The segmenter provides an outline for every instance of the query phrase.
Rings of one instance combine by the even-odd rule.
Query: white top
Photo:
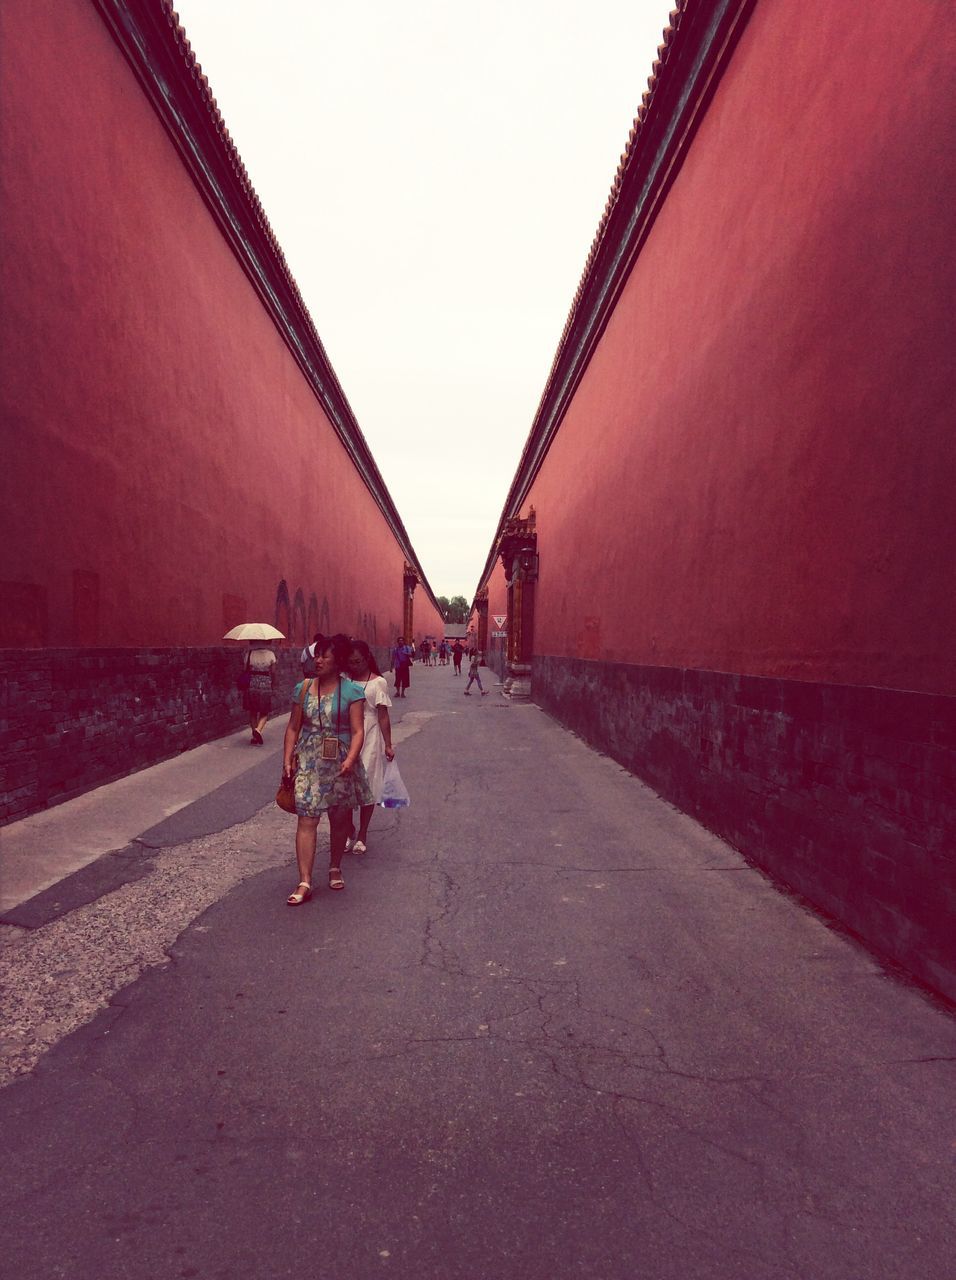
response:
[[[384,741],[379,724],[377,710],[379,706],[391,707],[392,703],[388,693],[388,687],[384,677],[372,675],[367,681],[354,681],[365,691],[364,722],[364,741],[361,755],[375,804],[381,803],[386,762]]]
[[[277,661],[277,657],[273,650],[268,648],[258,648],[250,650],[247,656],[247,665],[251,671],[266,673]]]

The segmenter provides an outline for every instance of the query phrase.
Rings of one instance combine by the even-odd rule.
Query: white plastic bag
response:
[[[386,762],[381,805],[386,808],[401,808],[410,806],[410,798],[395,760]]]

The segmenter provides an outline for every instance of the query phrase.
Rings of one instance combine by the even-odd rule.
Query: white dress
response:
[[[380,804],[382,797],[386,763],[384,739],[378,722],[377,707],[382,706],[391,707],[385,677],[372,675],[367,682],[356,681],[360,688],[364,685],[365,696],[364,717],[364,741],[361,756],[375,804]]]

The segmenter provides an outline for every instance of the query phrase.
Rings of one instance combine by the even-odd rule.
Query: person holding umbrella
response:
[[[283,634],[269,624],[259,623],[245,623],[233,629],[223,638],[245,640],[250,645],[244,657],[240,686],[243,692],[243,704],[249,715],[249,724],[251,732],[250,745],[262,745],[264,740],[262,734],[272,708],[272,698],[274,683],[274,673],[277,657],[270,645],[271,640],[284,638]]]
[[[268,643],[257,640],[249,640],[249,649],[245,656],[244,667],[250,679],[245,696],[245,705],[249,713],[249,722],[251,733],[251,745],[262,745],[264,740],[262,733],[272,709],[272,697],[274,685],[274,669],[278,658]]]

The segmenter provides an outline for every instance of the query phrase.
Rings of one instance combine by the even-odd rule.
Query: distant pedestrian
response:
[[[353,818],[352,834],[346,844],[346,850],[360,856],[366,852],[369,826],[376,805],[382,802],[386,763],[394,758],[389,711],[390,702],[386,682],[367,643],[353,639],[347,665],[347,673],[355,684],[363,689],[365,697],[364,716],[364,740],[361,757],[366,773],[372,798],[371,803],[361,806],[359,829],[356,837],[354,830],[354,813]]]
[[[328,813],[330,829],[329,889],[344,890],[341,866],[353,809],[371,803],[371,794],[361,756],[364,739],[364,689],[339,674],[348,662],[351,646],[345,635],[317,640],[314,653],[317,677],[301,681],[294,691],[292,711],[284,736],[283,775],[293,781],[298,819],[295,842],[300,882],[287,900],[289,905],[300,905],[312,896],[312,873],[316,849],[316,833],[321,814]]]
[[[459,640],[456,640],[451,650],[452,654],[454,670],[455,676],[460,676],[463,656],[465,651]]]
[[[399,636],[390,656],[390,666],[394,674],[396,696],[402,698],[406,696],[406,691],[410,684],[410,669],[413,656],[413,649],[406,644],[403,636]]]
[[[272,708],[272,699],[274,684],[274,672],[277,656],[270,646],[260,641],[249,641],[249,649],[244,658],[244,668],[249,676],[249,683],[244,696],[244,704],[249,714],[249,724],[251,732],[250,745],[262,745],[264,740],[262,734]]]
[[[447,642],[443,639],[439,646],[439,665],[447,665],[449,652]]]
[[[470,696],[470,690],[472,683],[477,683],[482,696],[487,696],[488,691],[483,690],[479,673],[480,661],[478,651],[472,651],[470,661],[467,685],[463,695]]]
[[[429,666],[429,656],[431,652],[431,645],[426,639],[422,644],[420,650],[422,665]]]

